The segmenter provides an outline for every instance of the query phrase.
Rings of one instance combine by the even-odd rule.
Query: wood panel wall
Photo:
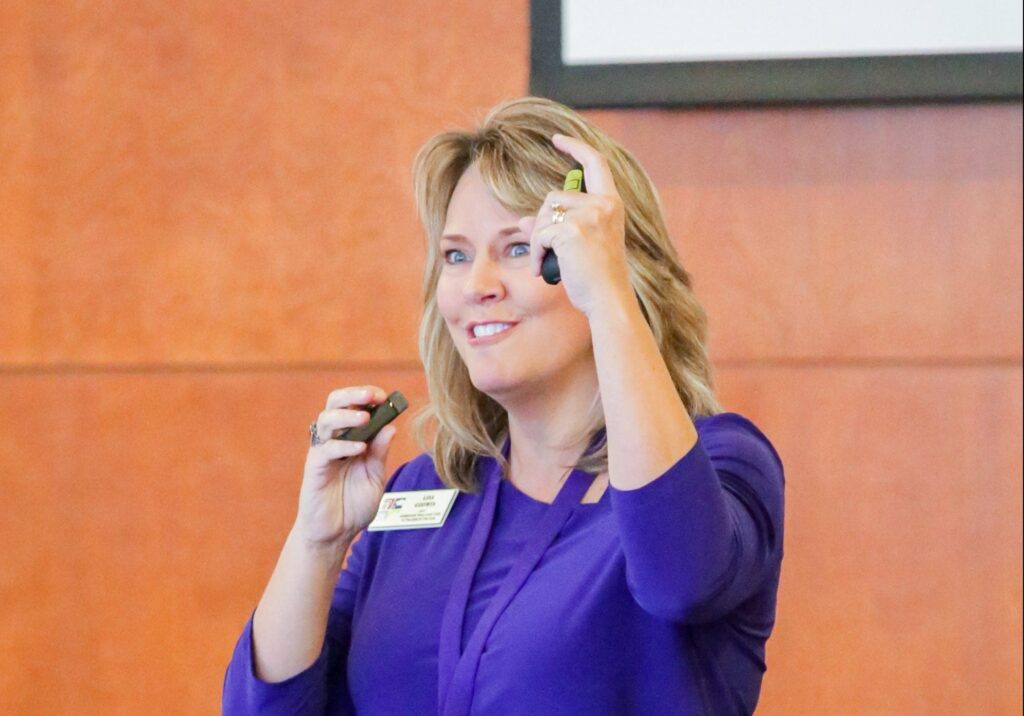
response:
[[[497,101],[526,92],[528,60],[527,3],[464,2],[133,3],[0,3],[0,520],[0,713],[214,713],[234,640],[261,593],[294,514],[309,423],[331,388],[364,381],[403,390],[418,407],[425,397],[415,345],[422,240],[411,202],[409,167],[418,145],[439,129],[471,123]],[[776,443],[787,465],[787,541],[778,618],[760,710],[762,714],[1019,713],[1021,708],[1022,116],[1020,103],[995,105],[670,111],[595,111],[586,113],[636,153],[658,183],[675,239],[709,313],[720,392],[726,407],[752,417]],[[391,453],[392,468],[418,452],[406,428]]]

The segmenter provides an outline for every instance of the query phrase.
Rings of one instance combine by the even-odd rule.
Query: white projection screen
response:
[[[628,3],[608,0],[531,0],[531,92],[577,107],[1012,100],[1022,97],[1022,7],[1019,0],[863,0],[856,4],[831,0],[779,0],[771,3],[632,0]]]

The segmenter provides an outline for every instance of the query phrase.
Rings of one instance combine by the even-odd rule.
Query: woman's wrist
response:
[[[354,540],[355,535],[344,534],[336,540],[329,542],[316,541],[307,539],[296,524],[292,529],[288,538],[302,554],[307,563],[331,572],[340,571],[345,557],[351,544]]]
[[[641,325],[647,326],[636,295],[631,291],[608,291],[602,298],[587,314],[587,318],[592,328],[596,325],[601,326],[623,326],[638,320]]]

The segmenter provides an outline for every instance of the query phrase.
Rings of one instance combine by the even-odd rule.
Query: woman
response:
[[[399,468],[385,487],[384,460],[395,429],[387,426],[368,444],[329,439],[309,448],[296,520],[266,591],[240,639],[225,679],[225,712],[420,714],[749,714],[756,705],[774,613],[782,551],[783,465],[767,439],[747,419],[721,411],[712,392],[703,314],[667,235],[654,189],[633,156],[569,109],[549,101],[527,97],[495,107],[477,132],[439,134],[420,150],[414,169],[417,203],[429,241],[420,342],[430,393],[426,424],[433,427],[433,449]],[[438,528],[366,532],[354,545],[345,569],[342,555],[375,515],[382,493],[445,488],[460,490],[444,524]],[[385,390],[371,386],[333,391],[316,421],[315,435],[326,436],[367,421],[363,406],[384,401]],[[587,193],[556,191],[574,161],[584,168]],[[540,278],[542,257],[549,248],[557,254],[563,283],[551,286]]]

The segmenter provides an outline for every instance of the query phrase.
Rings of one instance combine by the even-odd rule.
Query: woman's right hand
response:
[[[310,547],[345,549],[358,532],[365,528],[375,515],[386,483],[385,461],[390,443],[396,431],[393,425],[384,426],[370,443],[329,439],[344,428],[365,425],[370,416],[361,406],[380,404],[386,400],[388,394],[376,385],[336,389],[329,394],[325,409],[317,418],[317,433],[324,442],[309,449],[306,460],[295,529]]]

